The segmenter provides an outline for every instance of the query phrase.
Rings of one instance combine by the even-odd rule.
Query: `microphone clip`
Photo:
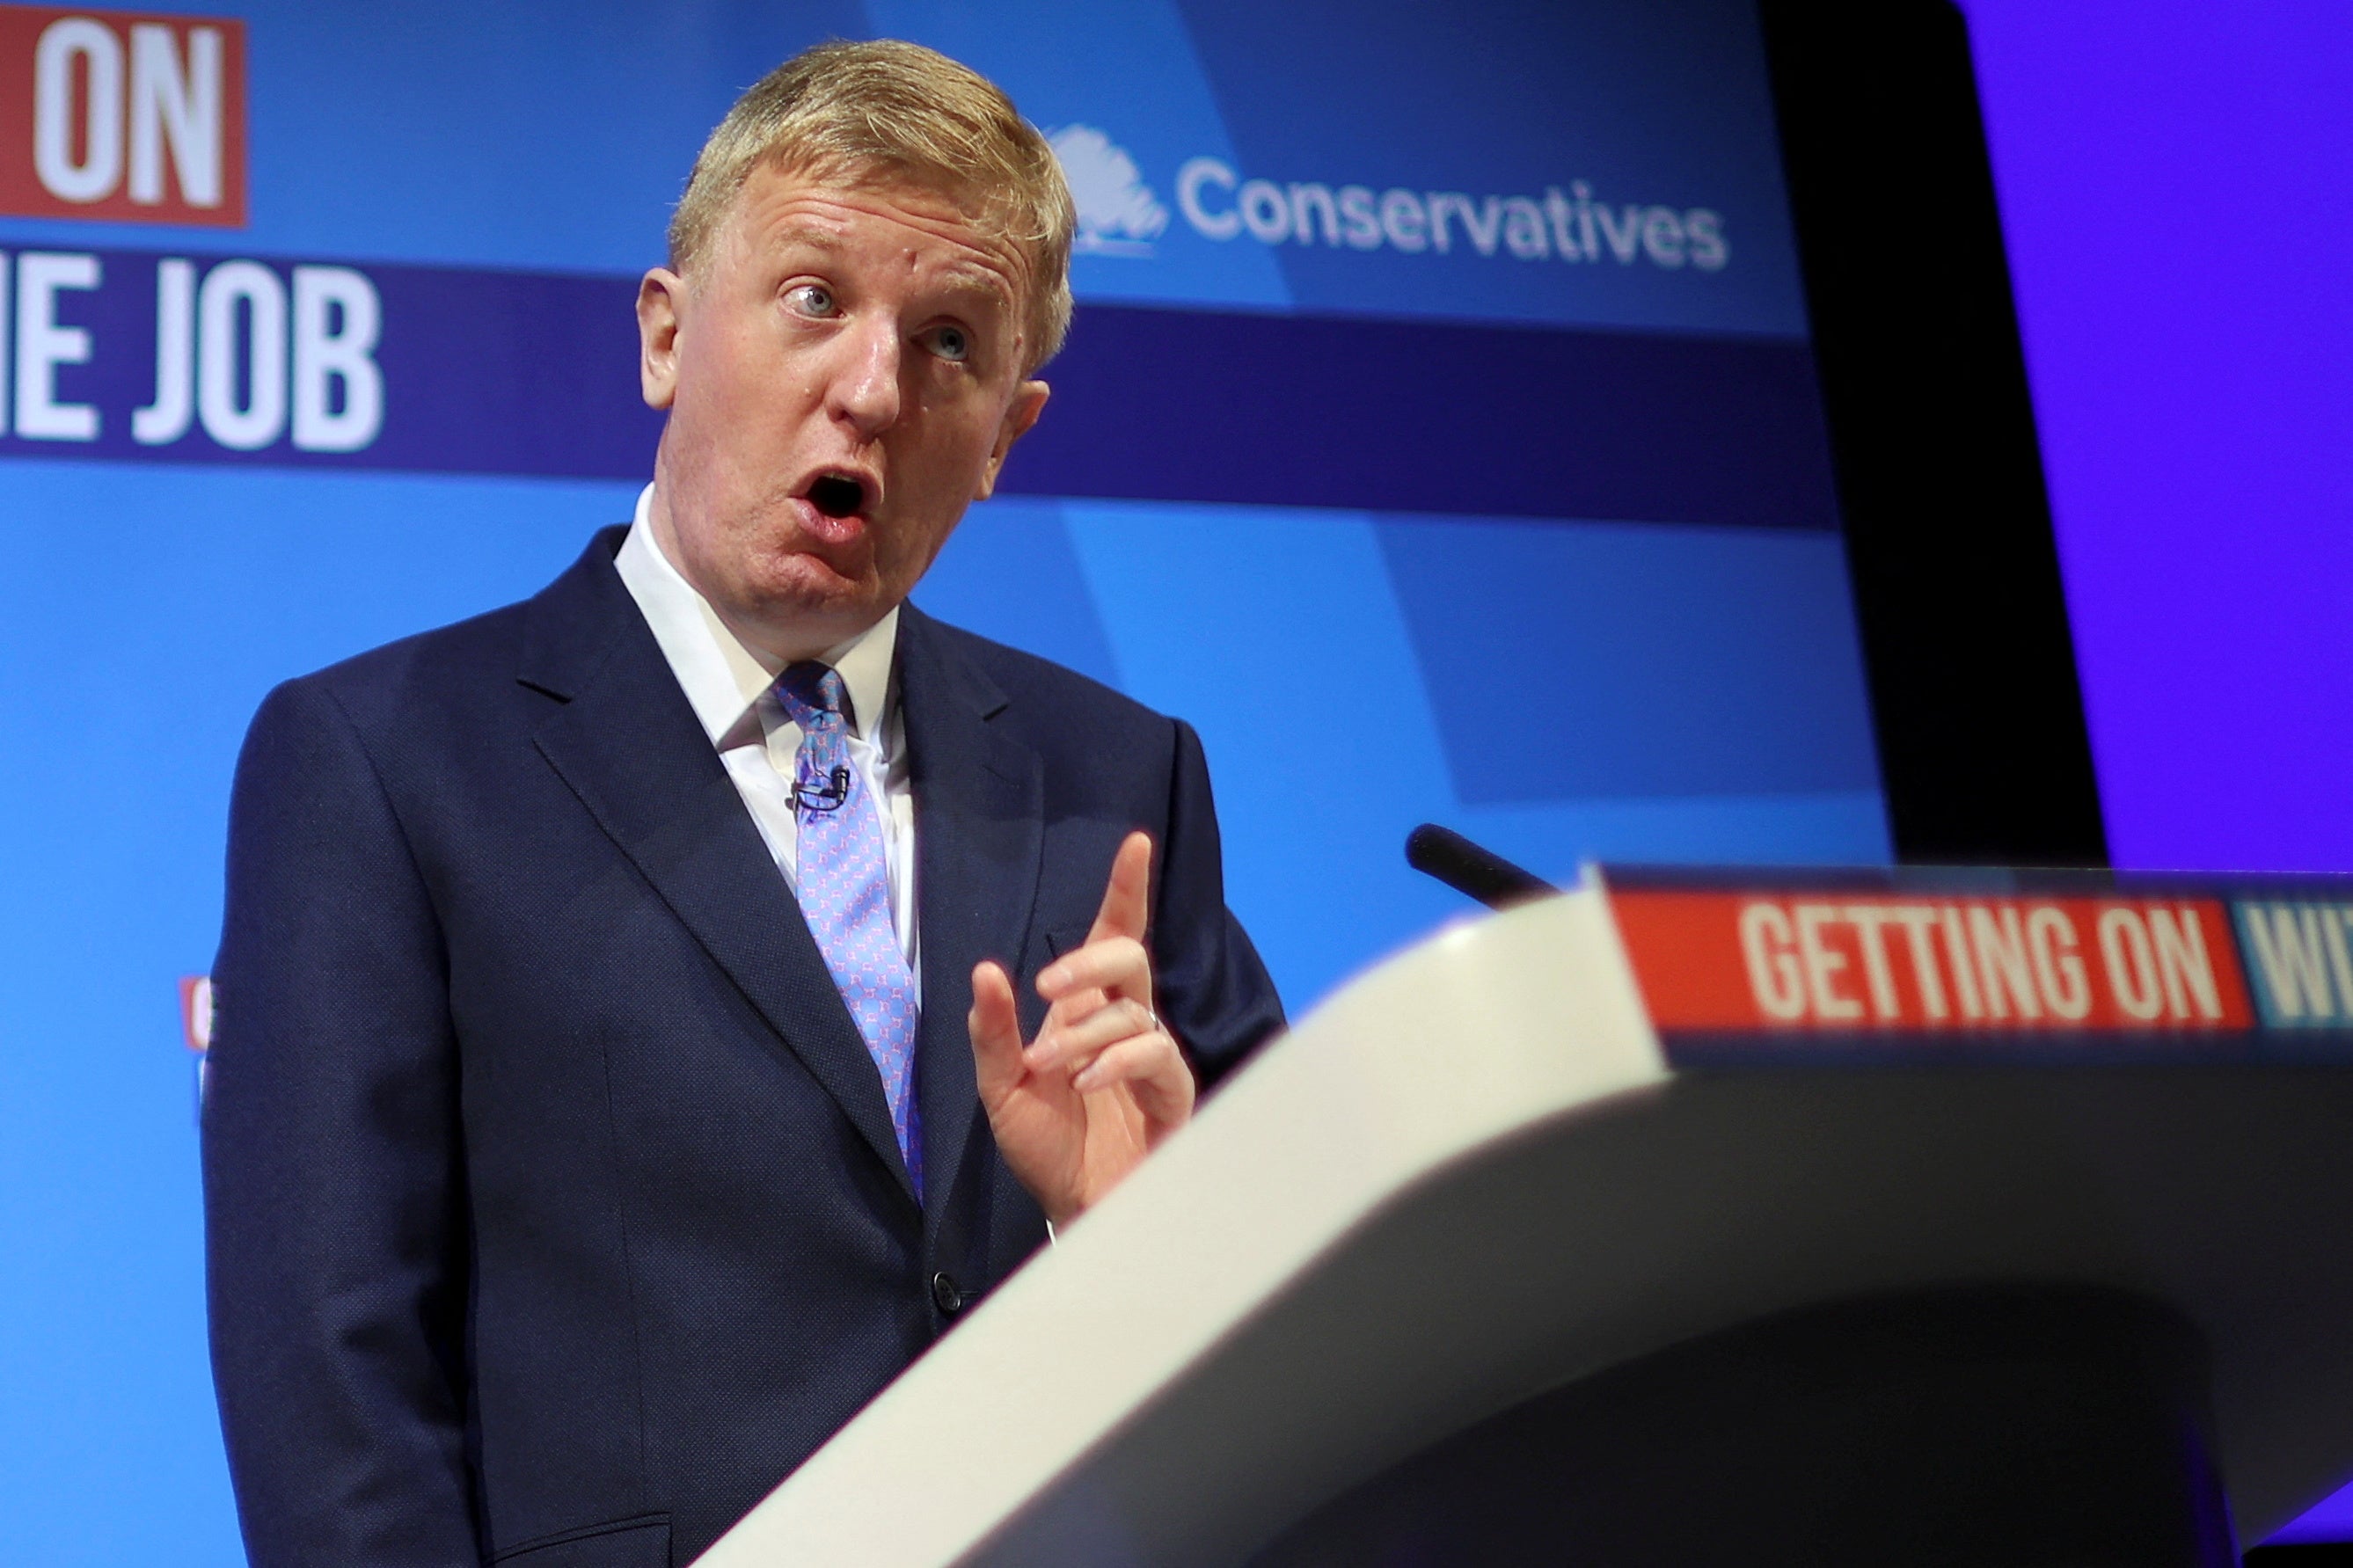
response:
[[[808,778],[797,779],[793,786],[796,806],[801,811],[813,814],[836,811],[847,801],[850,785],[850,771],[847,766],[836,765],[823,782],[811,782]]]

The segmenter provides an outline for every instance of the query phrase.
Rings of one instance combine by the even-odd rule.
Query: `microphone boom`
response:
[[[1426,822],[1413,829],[1406,840],[1406,854],[1409,864],[1489,908],[1502,910],[1534,898],[1557,893],[1558,888],[1450,829]]]

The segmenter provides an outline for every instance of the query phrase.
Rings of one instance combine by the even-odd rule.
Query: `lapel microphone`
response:
[[[845,803],[849,790],[850,772],[847,766],[836,765],[823,783],[813,783],[804,779],[797,779],[793,787],[797,805],[799,810],[814,814],[837,810]]]

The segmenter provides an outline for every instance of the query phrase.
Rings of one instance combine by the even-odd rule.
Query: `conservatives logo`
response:
[[[1072,247],[1075,253],[1147,258],[1153,254],[1152,241],[1166,229],[1169,214],[1145,183],[1132,157],[1098,128],[1074,123],[1052,133],[1049,140],[1071,192],[1078,222]]]
[[[1365,252],[1462,254],[1533,262],[1548,260],[1720,272],[1732,258],[1722,215],[1714,209],[1601,200],[1586,180],[1548,186],[1539,195],[1482,195],[1243,177],[1223,159],[1198,155],[1182,164],[1175,183],[1176,204],[1192,230],[1210,241],[1229,242],[1245,236],[1261,245],[1318,246]],[[1052,133],[1049,140],[1066,174],[1077,213],[1076,253],[1149,258],[1170,217],[1130,154],[1097,127],[1074,123]]]
[[[1177,205],[1195,231],[1212,240],[1229,241],[1245,233],[1262,245],[1319,245],[1370,252],[1387,248],[1407,253],[1468,251],[1485,258],[1503,256],[1524,261],[1614,262],[1715,272],[1731,258],[1720,214],[1711,209],[1602,202],[1585,180],[1546,188],[1541,195],[1425,192],[1396,187],[1377,192],[1368,185],[1246,179],[1219,159],[1196,156],[1180,168],[1176,182]]]

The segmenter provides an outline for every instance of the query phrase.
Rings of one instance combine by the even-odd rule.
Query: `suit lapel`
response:
[[[534,731],[539,751],[662,900],[842,1110],[913,1197],[877,1071],[797,907],[725,771],[610,561],[621,531],[602,533],[583,560],[534,602],[521,679],[565,703]]]
[[[1020,962],[1037,891],[1043,832],[1043,768],[1036,752],[989,722],[1008,702],[988,677],[957,651],[938,626],[911,605],[902,611],[898,658],[900,694],[916,807],[919,908],[923,1005],[918,1037],[918,1093],[923,1123],[927,1220],[934,1227],[944,1214],[979,1114],[965,1016],[970,1006],[970,972],[982,958],[995,958],[1013,973]]]

